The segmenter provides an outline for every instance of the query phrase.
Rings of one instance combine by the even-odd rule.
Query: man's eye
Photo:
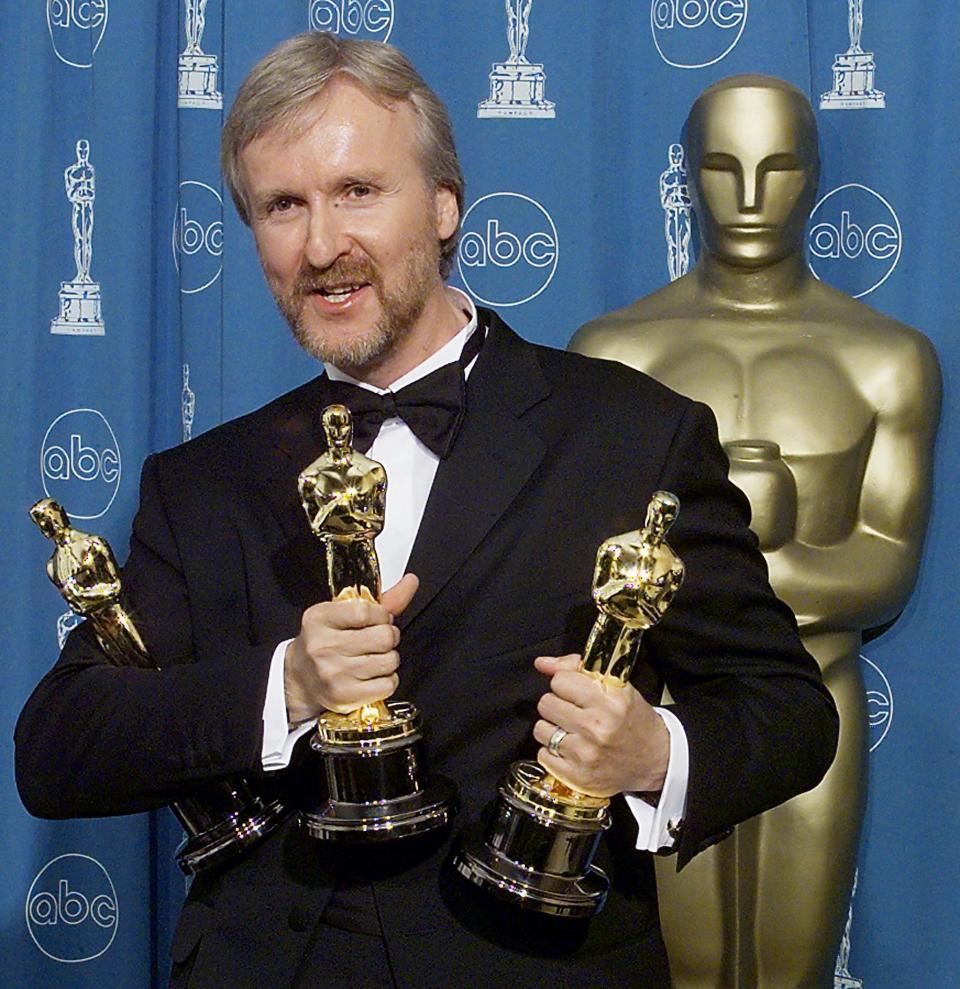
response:
[[[267,209],[270,214],[283,213],[288,211],[293,208],[294,202],[292,198],[288,197],[279,197],[269,202]]]
[[[358,184],[350,187],[348,191],[349,198],[360,199],[369,196],[372,190],[369,186]]]

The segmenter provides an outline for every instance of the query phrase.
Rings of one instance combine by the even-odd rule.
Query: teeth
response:
[[[348,296],[359,289],[361,285],[352,285],[334,290],[321,290],[323,295],[330,300],[336,302],[344,301]]]

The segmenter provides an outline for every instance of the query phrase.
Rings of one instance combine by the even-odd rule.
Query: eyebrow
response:
[[[766,170],[782,170],[793,169],[800,170],[804,168],[804,162],[802,158],[793,152],[773,152],[759,161],[759,167]],[[710,167],[740,167],[740,160],[736,154],[722,151],[711,151],[703,154],[701,158],[701,166]]]

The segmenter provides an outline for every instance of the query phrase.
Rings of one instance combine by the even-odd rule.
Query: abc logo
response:
[[[873,190],[859,183],[848,183],[829,192],[817,203],[811,215],[808,239],[810,267],[815,276],[831,284],[856,298],[869,294],[888,278],[899,261],[902,244],[901,227],[897,216],[889,202]]]
[[[32,939],[42,953],[53,960],[68,963],[84,962],[99,957],[109,948],[115,937],[118,924],[118,903],[115,889],[107,871],[95,858],[77,853],[69,853],[54,858],[37,875],[28,892],[25,909],[26,923]]]
[[[309,26],[311,30],[322,31],[385,42],[389,39],[392,30],[394,18],[393,0],[311,0],[309,8]]]
[[[873,752],[885,738],[893,722],[893,695],[890,683],[880,668],[865,656],[861,655],[862,667],[866,689],[866,694],[869,724],[869,751]]]
[[[47,0],[46,9],[48,29],[55,53],[61,61],[74,67],[87,68],[92,66],[93,58],[103,38],[108,18],[108,0]]]
[[[748,17],[748,0],[651,0],[650,16],[653,39],[661,58],[671,66],[687,69],[698,69],[714,64],[728,55],[740,40]]]
[[[544,207],[529,197],[518,193],[500,192],[484,196],[471,205],[464,215],[458,253],[458,270],[466,287],[481,303],[504,307],[522,304],[539,295],[549,284],[556,270],[559,253],[558,235],[552,219]]]
[[[222,270],[223,228],[222,198],[217,190],[202,182],[187,180],[180,183],[177,207],[172,233],[172,246],[175,263],[180,276],[180,291],[184,294],[195,294],[209,287],[219,278]]]
[[[95,409],[76,409],[64,413],[57,417],[47,430],[42,444],[40,462],[42,485],[47,496],[54,498],[66,507],[71,519],[95,519],[105,514],[112,504],[118,490],[121,476],[121,459],[116,436],[104,416]]]

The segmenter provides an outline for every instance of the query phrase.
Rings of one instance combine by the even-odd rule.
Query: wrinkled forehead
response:
[[[813,165],[817,159],[816,136],[811,113],[800,96],[787,90],[775,88],[745,87],[725,89],[703,95],[692,110],[688,126],[688,139],[694,164],[699,164],[705,154],[718,153],[729,155],[743,162],[758,162],[771,155],[793,154],[805,165]]]

